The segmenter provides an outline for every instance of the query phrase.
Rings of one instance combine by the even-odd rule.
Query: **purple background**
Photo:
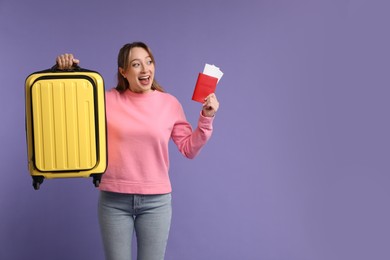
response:
[[[24,116],[24,80],[30,73],[53,66],[56,55],[67,52],[75,53],[83,67],[100,71],[108,88],[114,87],[117,51],[125,43],[138,40],[147,42],[155,53],[158,81],[181,101],[190,122],[195,126],[200,107],[191,97],[196,77],[206,62],[218,65],[225,74],[217,88],[217,95],[221,104],[215,123],[215,134],[196,160],[186,160],[171,145],[171,175],[174,191],[174,215],[166,259],[173,260],[221,259],[226,260],[301,260],[390,259],[389,157],[390,153],[389,91],[390,75],[389,0],[311,0],[147,1],[85,1],[81,0],[49,1],[0,0],[0,81],[2,92],[0,96],[1,134],[0,154],[1,176],[0,203],[0,259],[15,260],[35,259],[46,260],[92,259],[103,260],[103,255],[96,215],[97,192],[90,179],[46,180],[39,191],[33,190],[28,170]]]

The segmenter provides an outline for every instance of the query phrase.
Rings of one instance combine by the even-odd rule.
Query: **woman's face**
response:
[[[140,47],[135,47],[130,50],[128,62],[128,67],[126,71],[119,67],[120,72],[128,81],[130,90],[137,93],[146,93],[152,91],[151,87],[153,82],[155,69],[153,61],[148,52],[144,49]]]

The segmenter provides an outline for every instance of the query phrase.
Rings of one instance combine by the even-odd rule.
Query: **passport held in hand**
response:
[[[206,97],[210,94],[215,92],[217,84],[221,78],[223,74],[221,70],[217,67],[213,65],[207,64],[206,63],[203,73],[199,73],[194,90],[192,98],[192,100],[202,103],[203,103]]]

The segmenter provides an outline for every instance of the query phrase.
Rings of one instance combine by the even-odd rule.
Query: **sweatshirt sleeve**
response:
[[[197,126],[194,131],[189,123],[186,119],[183,110],[181,109],[179,118],[174,125],[171,137],[173,141],[177,146],[180,152],[187,158],[192,159],[198,155],[204,145],[205,145],[212,135],[213,127],[212,122],[213,124],[214,117],[205,117],[200,113]]]

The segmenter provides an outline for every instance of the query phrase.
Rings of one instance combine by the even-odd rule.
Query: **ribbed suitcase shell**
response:
[[[105,171],[107,165],[106,128],[105,112],[104,83],[99,73],[92,71],[84,70],[61,72],[48,70],[31,74],[26,80],[25,88],[26,100],[26,129],[28,148],[28,159],[29,169],[34,181],[34,188],[38,178],[64,178],[97,176]]]

